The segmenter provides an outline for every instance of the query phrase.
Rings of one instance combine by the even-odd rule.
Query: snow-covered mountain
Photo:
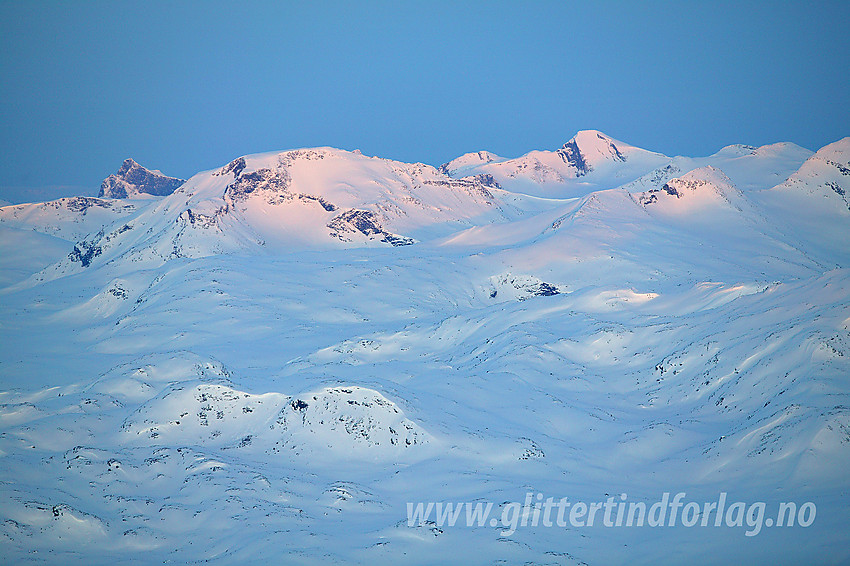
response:
[[[80,196],[61,198],[53,201],[0,206],[0,225],[26,230],[33,230],[66,240],[77,242],[122,219],[134,216],[156,201],[153,197],[169,195],[186,181],[162,175],[159,171],[147,170],[131,159],[126,159],[117,173],[106,178],[102,184],[99,197]]]
[[[123,163],[121,167],[116,173],[109,176],[102,182],[98,197],[119,199],[136,198],[148,195],[157,196],[165,196],[170,194],[185,182],[184,180],[167,176],[156,170],[149,170],[135,162],[132,158],[128,158]]]
[[[539,196],[565,198],[581,196],[595,190],[616,187],[668,162],[669,158],[660,154],[641,149],[613,139],[596,130],[588,130],[579,132],[559,149],[554,151],[533,151],[514,159],[504,159],[487,152],[480,152],[467,154],[441,166],[441,170],[454,177],[460,178],[478,174],[489,174],[503,187],[515,191]]]
[[[89,197],[69,197],[43,203],[29,203],[0,207],[0,224],[21,229],[38,231],[68,240],[77,241],[111,223],[117,220],[131,215],[144,207],[144,203],[126,200],[117,200]]]
[[[847,187],[850,182],[850,136],[826,146],[813,155],[793,174],[785,181],[772,189],[772,194],[806,202],[808,207],[814,207],[846,216],[850,211],[850,197],[847,193]]]
[[[328,148],[316,148],[241,157],[221,168],[197,174],[170,195],[131,218],[106,227],[77,244],[65,264],[58,266],[59,271],[117,260],[151,265],[179,257],[197,257],[241,251],[251,253],[266,250],[316,249],[364,246],[396,246],[412,244],[420,239],[448,233],[473,224],[507,220],[509,214],[522,214],[521,210],[495,197],[494,192],[504,193],[480,178],[455,180],[424,164],[406,164]]]
[[[635,195],[641,205],[652,211],[664,214],[687,215],[692,222],[694,213],[708,209],[729,208],[740,210],[744,197],[742,193],[722,171],[711,166],[695,169],[680,177],[669,179],[660,189],[652,189]]]
[[[776,228],[806,248],[813,255],[819,255],[827,265],[843,265],[850,257],[850,248],[847,244],[847,225],[850,215],[850,138],[844,138],[821,149],[813,155],[782,183],[756,194],[761,208],[775,221]]]
[[[561,148],[555,151],[534,151],[514,159],[506,159],[485,151],[466,154],[441,166],[442,171],[457,178],[478,174],[489,174],[504,188],[518,192],[547,197],[566,198],[583,196],[597,190],[624,187],[632,193],[660,188],[667,181],[701,167],[712,166],[724,171],[738,187],[745,191],[769,188],[782,182],[813,153],[792,143],[780,143],[757,147],[742,145],[729,145],[709,157],[697,158],[677,156],[673,158],[625,144],[595,130],[579,132]]]
[[[777,143],[758,147],[737,144],[725,147],[711,156],[698,158],[678,156],[670,159],[670,162],[624,185],[627,190],[633,192],[657,189],[671,179],[703,167],[713,167],[721,170],[743,191],[747,192],[770,188],[782,182],[793,173],[812,155],[811,151],[791,143]]]
[[[6,560],[58,563],[206,562],[337,563],[601,563],[687,561],[808,563],[814,554],[836,564],[848,560],[847,468],[850,464],[850,250],[849,245],[850,144],[846,138],[813,154],[795,145],[729,146],[709,157],[668,157],[627,145],[597,132],[581,132],[560,149],[507,159],[479,151],[435,169],[325,147],[248,155],[191,177],[168,195],[128,199],[81,198],[0,208],[0,484],[0,528]],[[779,502],[815,502],[818,516],[810,527],[763,527],[758,537],[746,536],[747,524],[716,527],[605,527],[600,510],[595,526],[565,528],[525,525],[506,535],[501,514],[530,495],[592,504],[620,495],[648,505],[680,490],[691,501],[763,501],[771,519]],[[407,522],[408,502],[491,502],[495,521],[473,526]]]

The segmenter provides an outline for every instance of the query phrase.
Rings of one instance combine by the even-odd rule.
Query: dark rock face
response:
[[[593,167],[587,162],[578,145],[577,141],[574,139],[565,144],[557,153],[564,162],[575,169],[577,177],[581,177],[592,171]],[[627,161],[626,156],[622,154],[615,144],[603,136],[597,133],[597,138],[601,140],[607,144],[610,155],[613,160],[623,162]]]
[[[380,241],[396,246],[410,245],[416,243],[414,239],[390,233],[382,228],[376,215],[370,211],[352,209],[344,212],[332,220],[327,226],[331,231],[331,235],[343,241],[351,241],[350,235],[358,232],[370,238],[380,238]]]
[[[241,157],[236,159],[223,168],[217,175],[222,175],[230,173],[233,173],[234,178],[238,178],[242,172],[246,167],[246,161],[244,157]]]
[[[196,212],[191,209],[187,209],[180,214],[178,221],[196,228],[207,229],[211,229],[217,227],[217,219],[229,212],[229,206],[223,206],[216,210],[213,214],[209,215]]]
[[[166,196],[171,194],[186,181],[185,180],[169,177],[157,172],[151,171],[141,166],[132,159],[126,159],[117,173],[109,176],[102,183],[99,196],[106,198],[131,198],[139,194],[148,194],[156,196]]]
[[[384,238],[380,241],[391,244],[393,246],[402,246],[411,245],[417,242],[415,239],[403,236],[388,233],[384,232]]]
[[[132,224],[124,224],[123,226],[107,234],[104,228],[87,239],[76,244],[68,257],[72,263],[78,262],[83,267],[88,267],[92,264],[93,260],[102,254],[104,249],[108,249],[110,242],[117,237],[133,228]]]
[[[637,198],[640,205],[647,206],[659,201],[658,195],[663,192],[678,199],[683,197],[683,195],[672,183],[666,183],[659,189],[652,189]],[[684,186],[691,187],[702,185],[706,183],[699,181],[686,181],[679,179],[675,181]]]
[[[102,253],[102,248],[93,242],[84,241],[74,246],[74,247],[68,258],[73,262],[80,262],[83,267],[88,267],[94,258],[98,256]]]
[[[270,204],[279,204],[286,201],[297,199],[302,201],[318,203],[327,212],[337,211],[337,207],[320,196],[290,192],[291,177],[286,167],[280,167],[276,169],[262,168],[252,172],[245,172],[247,165],[245,158],[240,157],[229,164],[219,171],[213,174],[217,176],[230,174],[234,175],[234,181],[226,187],[224,196],[235,203],[244,202],[254,194],[263,194]],[[301,152],[290,152],[294,155],[287,155],[285,162],[288,163],[299,157],[314,158],[311,154],[301,155]]]
[[[552,296],[560,294],[559,289],[555,286],[551,284],[545,282],[541,282],[533,292],[534,296]]]
[[[576,176],[582,176],[587,174],[591,169],[589,165],[586,162],[580,150],[576,141],[572,139],[572,141],[565,143],[562,149],[558,150],[557,153],[562,160],[567,164],[573,167],[576,171]]]
[[[658,189],[654,189],[649,191],[648,195],[643,195],[639,197],[639,204],[646,206],[658,202],[658,197],[657,195]]]
[[[672,186],[668,183],[665,183],[661,190],[665,191],[668,194],[672,196],[677,196],[675,197],[679,198],[682,196],[676,188]]]
[[[112,208],[112,202],[103,200],[97,198],[87,197],[71,197],[66,199],[60,199],[60,201],[64,200],[68,210],[85,214],[88,209],[93,207],[108,208]]]
[[[833,191],[844,200],[844,202],[850,211],[850,196],[849,198],[845,189],[838,184],[834,182],[826,182],[825,186]]]
[[[825,162],[833,166],[839,170],[841,174],[846,176],[850,176],[850,162],[847,165],[827,159]]]
[[[491,174],[477,174],[472,178],[475,182],[479,183],[483,186],[497,189],[501,189],[501,186]]]
[[[266,190],[278,193],[286,192],[290,183],[290,177],[288,171],[284,169],[275,171],[267,168],[259,169],[253,172],[243,173],[244,165],[232,169],[234,174],[239,171],[234,182],[227,186],[225,190],[225,196],[229,197],[237,201],[244,200],[252,193],[257,191]]]
[[[333,229],[340,231],[350,230],[352,229],[360,232],[365,235],[370,236],[382,234],[383,232],[376,217],[371,211],[361,210],[348,210],[337,217],[327,226]]]
[[[319,203],[326,211],[331,212],[337,210],[336,205],[330,203],[321,197],[311,196],[313,195],[300,194],[299,198],[306,201],[314,201]]]

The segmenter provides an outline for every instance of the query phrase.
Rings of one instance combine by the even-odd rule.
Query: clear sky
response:
[[[511,158],[533,149],[556,149],[580,129],[598,129],[625,142],[669,154],[708,155],[728,144],[792,141],[814,150],[850,133],[850,2],[457,2],[241,2],[41,2],[0,0],[0,187],[87,186],[90,192],[127,157],[181,178],[223,164],[242,154],[307,146],[328,145],[401,160],[440,164],[465,152],[486,149]]]

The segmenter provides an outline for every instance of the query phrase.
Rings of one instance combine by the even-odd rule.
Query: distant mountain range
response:
[[[597,131],[580,131],[559,148],[508,159],[483,151],[465,154],[438,168],[323,147],[242,156],[181,181],[128,160],[103,182],[100,195],[0,206],[0,529],[6,561],[69,563],[320,563],[324,564],[475,563],[578,564],[681,561],[793,563],[848,562],[850,426],[850,137],[811,152],[793,144],[731,145],[708,157],[667,156],[625,144]],[[499,520],[514,501],[651,502],[681,490],[691,501],[767,501],[766,517],[775,517],[777,502],[816,503],[818,516],[811,528],[769,528],[753,540],[742,523],[690,528],[607,528],[599,512],[596,528],[521,527],[508,536]],[[492,502],[495,524],[407,523],[408,504],[419,502]]]
[[[620,189],[633,202],[652,216],[698,223],[708,221],[712,214],[762,216],[783,204],[844,224],[850,208],[847,195],[849,140],[837,141],[814,154],[793,144],[783,143],[760,147],[733,145],[705,158],[670,157],[631,146],[593,130],[580,132],[556,151],[534,151],[515,159],[505,159],[483,151],[462,156],[436,169],[428,165],[403,163],[331,148],[316,148],[243,156],[216,170],[199,173],[186,181],[166,176],[127,159],[117,173],[105,178],[99,198],[77,197],[47,203],[7,206],[0,213],[0,222],[22,225],[80,242],[68,261],[83,266],[124,257],[137,261],[161,262],[176,257],[198,257],[258,247],[311,249],[379,245],[399,246],[442,237],[478,226],[501,225],[568,204],[571,198],[589,199],[589,203],[611,200],[605,190]]]

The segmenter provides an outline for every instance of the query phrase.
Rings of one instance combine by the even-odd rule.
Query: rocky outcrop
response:
[[[383,229],[377,216],[372,211],[351,209],[342,213],[331,221],[327,226],[331,231],[331,236],[347,242],[352,240],[352,236],[359,233],[365,236],[370,240],[376,239],[395,246],[409,245],[415,243],[414,239],[390,233]]]
[[[158,196],[166,196],[171,194],[186,181],[185,180],[166,176],[155,170],[148,170],[131,159],[126,159],[117,173],[109,176],[102,183],[99,196],[106,198],[133,198],[143,194]]]

